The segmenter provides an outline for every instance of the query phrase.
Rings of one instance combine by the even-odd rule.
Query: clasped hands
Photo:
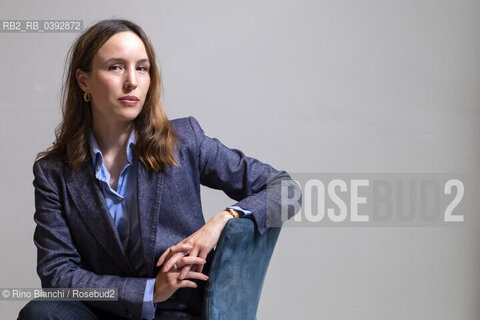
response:
[[[153,303],[163,302],[169,298],[180,288],[186,287],[193,288],[197,288],[197,283],[187,279],[208,280],[208,276],[202,273],[203,267],[206,262],[206,258],[209,253],[217,243],[221,233],[227,221],[233,217],[227,211],[222,211],[211,219],[205,225],[190,236],[177,244],[167,249],[159,258],[156,265],[158,267],[163,265],[155,280]]]

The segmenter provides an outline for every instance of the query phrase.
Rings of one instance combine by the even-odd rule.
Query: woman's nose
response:
[[[130,91],[135,89],[137,87],[137,83],[136,72],[135,68],[129,68],[129,70],[126,74],[126,77],[124,85],[126,89]]]

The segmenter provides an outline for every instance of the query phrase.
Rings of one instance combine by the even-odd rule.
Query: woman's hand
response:
[[[178,244],[179,247],[174,250],[178,252],[171,251],[164,253],[159,259],[157,266],[161,265],[165,261],[166,261],[162,271],[169,271],[181,259],[186,254],[179,248],[186,248],[191,247],[188,251],[189,257],[198,257],[205,260],[209,253],[217,243],[221,233],[227,221],[233,217],[226,211],[222,211],[211,219],[201,228]],[[198,273],[201,273],[203,269],[203,264],[189,264],[182,269],[179,276],[179,281],[187,278],[192,267],[194,265],[192,270]]]
[[[176,260],[171,270],[165,270],[165,267],[159,272],[155,280],[153,299],[153,303],[163,302],[169,298],[180,288],[186,287],[195,288],[198,286],[195,282],[188,280],[184,280],[185,278],[203,280],[208,280],[208,277],[200,272],[189,271],[183,279],[179,279],[179,274],[185,267],[193,265],[202,265],[207,261],[199,257],[185,256],[190,251],[191,246],[180,243],[166,250],[165,252],[159,260],[156,266],[160,266],[162,261],[171,257],[176,254],[181,256],[181,258]]]

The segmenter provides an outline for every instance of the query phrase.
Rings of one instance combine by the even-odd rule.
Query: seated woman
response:
[[[33,167],[35,194],[35,228],[34,241],[38,251],[37,271],[43,288],[118,288],[118,301],[31,301],[20,312],[19,319],[141,319],[196,319],[201,317],[204,283],[207,279],[209,255],[229,218],[252,218],[261,234],[269,227],[267,213],[281,211],[281,183],[298,188],[288,174],[225,146],[216,139],[206,136],[194,117],[168,120],[160,102],[161,83],[154,50],[148,38],[138,25],[124,20],[104,20],[92,26],[81,35],[72,47],[63,96],[63,120],[56,132],[56,140],[48,150],[40,153]],[[200,184],[223,191],[237,202],[219,212],[205,224],[201,206]]]

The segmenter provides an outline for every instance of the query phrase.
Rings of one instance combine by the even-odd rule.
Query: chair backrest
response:
[[[253,220],[244,218],[245,219],[230,219],[223,230],[213,256],[210,267],[209,280],[205,289],[204,318],[210,320],[221,320],[238,319],[245,320],[256,319],[256,314],[266,272],[277,240],[280,233],[281,228],[269,228],[263,235],[259,234]]]

